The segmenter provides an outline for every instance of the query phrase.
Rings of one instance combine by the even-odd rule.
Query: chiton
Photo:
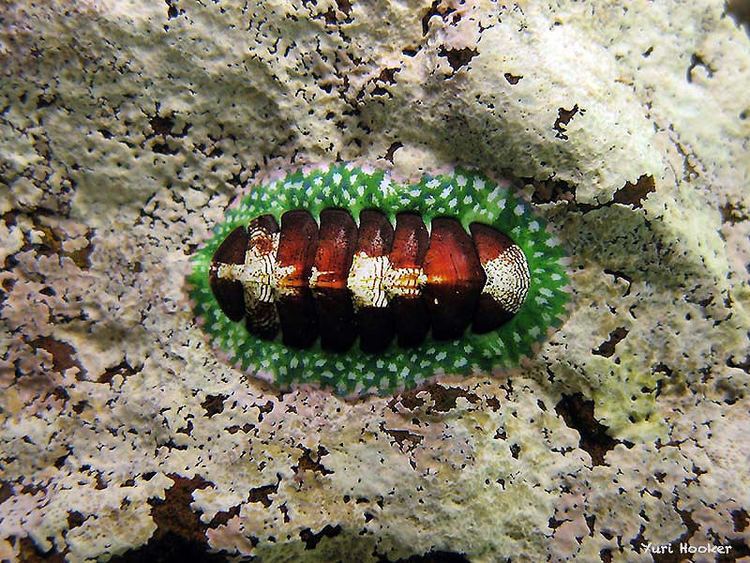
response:
[[[509,181],[500,185],[477,173],[461,170],[438,176],[425,176],[414,184],[400,185],[385,172],[346,165],[335,165],[328,168],[296,171],[284,178],[252,189],[214,230],[214,237],[193,257],[194,267],[189,279],[195,311],[214,344],[242,368],[282,386],[307,383],[329,387],[342,394],[381,393],[416,386],[434,375],[485,372],[517,364],[550,329],[561,325],[568,296],[565,254],[542,220],[531,213],[525,203],[511,194]]]
[[[209,285],[222,311],[233,321],[245,320],[247,331],[263,340],[273,340],[280,334],[284,345],[309,349],[319,337],[322,351],[347,352],[358,338],[361,350],[377,354],[387,349],[394,339],[402,348],[422,345],[429,331],[435,340],[460,339],[471,322],[473,331],[481,334],[498,328],[516,314],[525,300],[530,278],[525,255],[512,240],[492,227],[475,222],[470,225],[471,238],[455,218],[435,217],[429,231],[420,216],[409,212],[397,214],[395,230],[382,211],[367,208],[360,213],[358,226],[347,210],[329,207],[320,213],[320,226],[306,210],[290,210],[281,215],[281,225],[268,213],[234,229],[214,252],[209,271]]]

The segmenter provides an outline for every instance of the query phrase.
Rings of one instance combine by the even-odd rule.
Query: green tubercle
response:
[[[508,189],[475,172],[458,169],[449,174],[423,177],[411,185],[399,184],[383,171],[365,171],[357,167],[338,164],[326,169],[294,172],[283,179],[254,188],[236,207],[227,211],[226,220],[215,228],[213,237],[193,257],[193,270],[189,277],[195,314],[201,319],[213,345],[228,354],[234,364],[281,387],[308,384],[329,388],[341,395],[369,393],[388,394],[402,388],[412,388],[437,375],[480,373],[516,366],[521,358],[531,354],[533,345],[546,337],[548,329],[561,326],[569,296],[566,288],[569,282],[565,265],[566,255],[556,239],[546,230],[544,221],[532,214],[524,202],[510,194]],[[376,208],[386,214],[393,223],[398,212],[407,211],[420,213],[428,227],[435,216],[454,216],[467,228],[473,221],[488,224],[509,235],[526,255],[531,276],[530,288],[525,303],[517,314],[497,331],[480,335],[468,330],[460,341],[440,342],[428,339],[419,348],[403,349],[393,345],[379,355],[362,353],[356,345],[347,353],[337,354],[322,351],[318,344],[308,350],[297,350],[284,346],[279,339],[269,342],[259,340],[247,332],[243,323],[233,323],[222,313],[209,286],[208,271],[212,256],[218,246],[233,229],[263,214],[272,214],[278,221],[284,212],[293,209],[307,209],[317,220],[321,211],[331,206],[348,209],[356,220],[363,209]]]

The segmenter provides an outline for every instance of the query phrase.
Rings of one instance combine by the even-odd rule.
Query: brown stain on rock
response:
[[[198,514],[190,508],[193,491],[213,486],[211,483],[199,476],[190,479],[171,473],[168,477],[174,481],[174,485],[166,491],[164,500],[158,499],[150,499],[151,515],[156,525],[157,529],[146,545],[114,557],[109,560],[118,563],[139,563],[143,561],[169,562],[174,561],[196,561],[214,563],[226,561],[225,555],[210,553],[205,533],[209,526],[202,523]]]
[[[80,375],[86,372],[76,358],[76,351],[74,347],[67,343],[49,336],[44,336],[31,341],[30,344],[34,349],[43,349],[51,355],[53,364],[52,369],[58,373],[62,373],[66,370],[72,367],[77,367]]]

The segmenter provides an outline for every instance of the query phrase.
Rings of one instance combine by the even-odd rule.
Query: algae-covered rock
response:
[[[5,2],[0,9],[0,362],[0,560],[187,557],[222,560],[231,556],[271,561],[392,560],[651,560],[672,549],[674,557],[714,560],[718,555],[684,552],[720,548],[731,557],[750,556],[749,387],[750,177],[750,45],[742,2],[492,2],[320,0],[313,2],[90,1]],[[394,395],[345,400],[323,389],[280,390],[231,367],[208,345],[186,296],[190,259],[240,192],[304,164],[352,161],[410,178],[460,167],[512,181],[516,194],[546,220],[570,255],[570,316],[535,354],[513,369],[453,378]]]

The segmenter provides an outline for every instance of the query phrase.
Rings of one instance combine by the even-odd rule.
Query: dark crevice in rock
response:
[[[389,401],[388,406],[393,412],[399,412],[398,404],[400,404],[405,410],[413,411],[424,405],[425,401],[421,397],[417,397],[417,394],[423,391],[422,389],[411,389],[413,390],[404,391],[399,395],[396,396]]]
[[[401,67],[389,67],[381,70],[379,75],[375,81],[379,81],[390,84],[396,84],[395,74],[401,71]]]
[[[492,410],[497,412],[498,411],[502,408],[502,405],[500,401],[497,397],[493,396],[490,396],[485,398],[486,403],[488,407]]]
[[[277,493],[280,480],[280,476],[276,484],[266,485],[254,488],[249,491],[248,497],[248,501],[262,504],[266,508],[270,507],[272,503],[271,494]]]
[[[444,387],[440,385],[432,385],[425,390],[428,390],[435,405],[428,408],[427,413],[430,414],[447,412],[455,408],[459,397],[463,397],[473,404],[479,403],[481,399],[475,394],[461,388],[449,387]]]
[[[108,488],[108,482],[104,480],[104,474],[100,471],[96,470],[94,473],[95,486],[93,487],[97,490],[102,490]]]
[[[14,494],[13,487],[11,483],[0,479],[0,505],[4,502]]]
[[[717,561],[721,562],[726,561],[738,561],[744,558],[750,557],[750,545],[741,540],[731,539],[727,542],[731,548],[728,554],[717,557]]]
[[[317,452],[314,456],[310,449],[302,447],[303,453],[299,460],[297,465],[292,467],[293,471],[296,473],[303,471],[310,471],[324,475],[330,474],[334,472],[325,467],[321,462],[320,459],[329,453],[323,446],[318,446]]]
[[[339,525],[335,526],[327,525],[319,532],[314,534],[310,529],[302,529],[299,534],[300,538],[305,544],[305,550],[313,550],[324,537],[332,538],[340,534],[343,528]]]
[[[348,23],[352,21],[351,15],[352,9],[352,3],[348,0],[336,0],[336,8],[330,7],[326,12],[312,17],[316,20],[322,16],[327,25],[335,25],[339,22],[339,18],[338,14],[340,13],[344,15],[343,22]]]
[[[393,98],[393,94],[385,88],[381,86],[376,84],[376,86],[370,93],[371,97],[382,96],[388,96],[389,98]]]
[[[58,99],[57,95],[53,94],[43,94],[38,97],[36,104],[37,109],[42,109],[50,106],[54,104]]]
[[[262,422],[265,414],[269,413],[273,410],[274,406],[274,402],[270,400],[263,404],[253,404],[259,411],[258,422]],[[283,395],[279,395],[279,398],[283,397]]]
[[[205,401],[201,404],[202,408],[206,411],[206,417],[210,418],[215,415],[223,412],[224,408],[224,401],[227,399],[228,395],[216,394],[218,395],[207,395]]]
[[[152,131],[145,133],[145,137],[146,141],[150,141],[150,150],[155,153],[167,155],[177,155],[180,151],[179,146],[172,146],[174,141],[171,142],[167,139],[172,139],[185,137],[191,127],[190,124],[185,124],[181,132],[173,131],[175,124],[173,116],[163,116],[158,113],[160,105],[157,101],[156,108],[156,115],[150,117],[149,122]],[[145,147],[147,145],[141,144]]]
[[[416,434],[407,430],[403,430],[386,428],[385,422],[381,422],[380,427],[381,431],[391,436],[402,452],[406,452],[411,451],[415,448],[422,442],[424,438],[422,435]]]
[[[255,425],[249,423],[245,423],[241,426],[237,425],[233,425],[225,428],[231,434],[235,434],[240,431],[246,434],[255,428]]]
[[[169,477],[174,481],[174,485],[166,491],[164,500],[152,499],[148,501],[151,506],[151,515],[157,527],[156,531],[146,545],[114,557],[110,560],[119,563],[133,563],[145,561],[170,563],[174,562],[191,561],[218,563],[226,560],[224,555],[210,553],[205,534],[208,525],[202,523],[198,514],[191,509],[193,491],[213,486],[200,476],[189,479],[171,473]]]
[[[596,517],[595,515],[584,516],[588,528],[590,533],[588,535],[593,538],[595,529]]]
[[[148,121],[155,135],[164,135],[162,136],[170,135],[174,125],[174,121],[171,117],[165,116],[160,116],[158,115],[153,117]]]
[[[641,208],[643,200],[651,193],[655,190],[655,181],[652,175],[641,175],[638,179],[635,184],[628,182],[614,194],[612,202],[631,205],[635,208]]]
[[[139,372],[142,366],[133,367],[125,360],[124,360],[115,366],[106,369],[104,373],[100,375],[97,381],[98,383],[109,384],[116,375],[120,375],[124,379],[125,379]]]
[[[571,203],[575,204],[576,188],[563,181],[551,179],[545,180],[536,180],[529,178],[525,178],[524,181],[534,187],[534,191],[532,194],[532,203],[541,204],[559,202]]]
[[[229,510],[217,512],[209,524],[208,527],[213,529],[219,526],[225,525],[228,521],[236,516],[240,514],[241,505],[237,505],[230,508]]]
[[[701,56],[694,52],[691,56],[691,61],[688,67],[686,74],[686,79],[688,83],[692,83],[693,80],[692,73],[695,68],[699,66],[704,68],[709,78],[713,77],[714,71],[702,58]]]
[[[659,374],[663,374],[663,376],[656,380],[656,387],[654,396],[657,398],[661,395],[664,387],[665,381],[668,382],[674,380],[674,371],[666,364],[660,362],[653,367],[652,372],[654,375]]]
[[[177,8],[176,8],[174,4],[174,0],[165,0],[165,2],[168,8],[167,13],[167,18],[170,20],[175,18],[178,17],[179,13]]]
[[[60,469],[65,466],[65,462],[72,452],[72,451],[68,445],[68,451],[64,454],[61,456],[57,458],[53,464],[57,469]]]
[[[192,431],[194,427],[192,420],[188,419],[186,425],[183,427],[179,428],[174,432],[178,433],[183,434],[190,436],[192,435]],[[188,415],[191,416],[193,415]]]
[[[750,516],[746,510],[741,508],[742,509],[736,509],[731,512],[733,523],[734,531],[740,533],[745,531],[750,523]]]
[[[20,490],[20,494],[25,494],[34,495],[40,492],[45,491],[44,485],[35,482],[31,482],[23,485]]]
[[[564,520],[560,520],[556,519],[554,516],[549,518],[548,522],[548,526],[549,528],[554,530],[556,529],[566,521]]]
[[[165,142],[156,142],[151,145],[151,150],[155,153],[167,155],[175,155],[179,153],[179,148],[172,148]]]
[[[385,154],[384,159],[392,163],[394,163],[393,158],[396,151],[404,146],[401,142],[395,142],[390,145]]]
[[[726,13],[730,15],[737,25],[744,25],[748,34],[750,34],[750,3],[746,0],[727,0],[725,6]]]
[[[152,538],[145,546],[129,551],[122,555],[115,556],[108,561],[115,563],[141,563],[145,562],[154,563],[225,563],[227,560],[226,556],[219,553],[209,553],[209,546],[205,543],[187,539],[173,532],[167,532],[156,539]]]
[[[479,54],[477,50],[472,48],[450,49],[443,46],[438,51],[439,56],[447,58],[449,64],[455,73],[457,71],[462,67],[468,64],[473,58]]]
[[[338,9],[348,17],[351,15],[352,5],[350,0],[335,0]]]
[[[523,77],[523,75],[514,75],[508,72],[504,73],[504,77],[508,83],[512,85],[516,85]]]
[[[644,525],[641,524],[637,535],[629,542],[635,552],[640,554],[642,551],[642,545],[646,543],[644,540],[644,533],[646,529]]]
[[[621,297],[625,297],[629,295],[631,290],[633,278],[628,275],[621,272],[609,269],[603,269],[604,273],[611,276],[617,280],[621,280],[628,284],[625,292]]]
[[[67,520],[68,529],[72,529],[81,526],[86,519],[86,517],[81,513],[77,511],[68,511]]]
[[[208,488],[213,486],[210,482],[199,476],[190,479],[171,473],[168,477],[174,481],[173,486],[166,490],[164,500],[158,499],[152,499],[148,501],[152,508],[151,515],[157,527],[155,537],[172,532],[188,539],[201,542],[205,542],[205,535],[206,525],[201,522],[198,514],[191,509],[190,505],[193,501],[193,494],[195,490]]]
[[[580,436],[579,447],[587,452],[591,457],[594,465],[603,465],[606,453],[615,447],[618,441],[607,435],[607,427],[598,422],[594,416],[594,403],[590,400],[586,400],[580,392],[572,395],[564,395],[555,407],[555,411],[562,417],[568,427],[577,430]]]
[[[579,112],[579,108],[576,103],[573,108],[569,110],[562,108],[558,108],[558,116],[552,128],[556,131],[555,137],[564,140],[568,140],[569,137],[566,134],[566,125],[568,125],[573,117]],[[580,110],[581,115],[584,110]]]
[[[19,547],[20,555],[19,560],[25,563],[65,563],[65,552],[61,553],[56,552],[54,549],[44,552],[28,537],[24,537],[19,540]]]
[[[442,0],[434,0],[432,4],[423,17],[421,21],[422,27],[422,34],[427,35],[429,28],[429,21],[434,16],[439,16],[444,20],[446,20],[448,15],[455,12],[455,8],[443,5]]]
[[[623,327],[619,327],[612,331],[607,340],[600,345],[597,349],[592,350],[592,354],[606,357],[610,357],[614,355],[616,346],[627,336],[628,330]]]

